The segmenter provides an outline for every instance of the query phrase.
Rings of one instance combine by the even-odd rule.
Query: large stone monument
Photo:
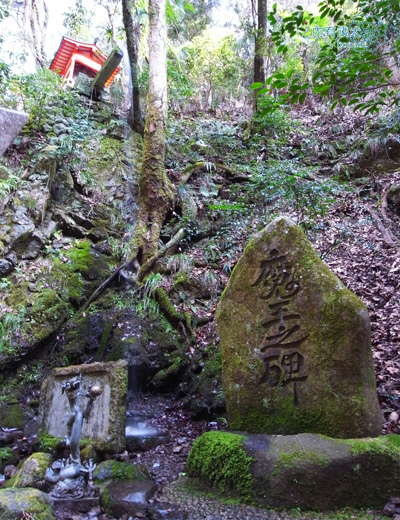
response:
[[[300,228],[286,217],[276,219],[252,238],[235,268],[218,306],[217,315],[223,361],[223,386],[226,399],[230,429],[259,433],[278,434],[319,433],[339,438],[377,436],[381,431],[381,417],[376,392],[370,337],[370,324],[367,308],[329,269],[316,253]]]
[[[25,113],[7,109],[0,106],[0,157],[7,148],[13,141],[23,127],[29,119],[29,115]]]
[[[68,422],[71,416],[71,405],[68,398],[68,392],[64,391],[65,384],[72,378],[80,377],[80,395],[78,395],[78,403],[82,410],[86,408],[87,394],[92,388],[100,388],[101,392],[91,404],[90,414],[83,422],[80,434],[82,439],[90,439],[97,450],[112,453],[119,453],[125,449],[125,430],[127,387],[127,362],[122,360],[115,362],[86,364],[53,369],[52,374],[42,383],[40,407],[40,435],[63,439],[68,431]]]

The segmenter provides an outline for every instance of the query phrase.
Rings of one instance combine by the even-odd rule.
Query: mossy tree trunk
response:
[[[140,96],[138,78],[138,53],[136,39],[136,35],[137,27],[134,23],[131,12],[132,0],[122,0],[122,10],[123,20],[126,36],[132,86],[132,97],[131,101],[132,105],[131,124],[133,130],[143,135],[144,129],[144,125],[140,107]]]
[[[131,245],[132,256],[142,263],[153,256],[157,251],[161,227],[174,199],[174,192],[173,187],[166,174],[164,163],[165,155],[165,136],[167,112],[167,91],[166,46],[167,33],[166,20],[166,0],[149,0],[149,19],[150,23],[149,44],[149,74],[148,109],[144,133],[144,144],[142,170],[139,185],[138,204],[139,208],[135,230]]]

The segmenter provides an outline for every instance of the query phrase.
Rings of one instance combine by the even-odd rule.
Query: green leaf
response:
[[[282,81],[278,80],[279,81],[276,81],[272,84],[273,88],[282,89],[280,88],[284,88],[289,84],[285,81]]]
[[[292,105],[297,102],[299,98],[299,94],[294,94],[296,95],[293,95],[290,101]]]
[[[376,81],[374,80],[370,80],[368,81],[364,84],[364,88],[365,88],[369,86],[375,85],[376,83]]]
[[[185,1],[184,6],[184,10],[189,13],[196,13],[196,8],[191,4],[187,1]]]
[[[342,15],[342,10],[340,10],[335,14],[334,19],[335,24],[338,20],[339,20]]]
[[[313,93],[317,93],[321,94],[327,92],[331,87],[330,83],[329,85],[317,86],[313,88]]]
[[[306,97],[306,93],[304,93],[300,95],[299,98],[299,103],[302,104],[304,103]]]
[[[366,104],[364,103],[360,103],[354,107],[355,112],[356,111],[358,110],[366,107]]]
[[[250,89],[253,90],[260,88],[264,86],[263,83],[259,82],[256,82],[251,85],[250,84]]]
[[[263,94],[267,92],[269,92],[270,88],[268,88],[270,87],[266,88],[265,87],[257,91],[257,95],[259,95]]]
[[[344,97],[342,97],[340,101],[341,101],[341,103],[343,106],[347,106],[347,99]]]

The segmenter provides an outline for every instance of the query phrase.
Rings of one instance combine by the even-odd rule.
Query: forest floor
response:
[[[183,250],[193,260],[205,260],[212,268],[218,288],[216,296],[206,312],[213,314],[220,294],[227,282],[231,270],[239,258],[251,234],[261,229],[277,214],[286,214],[302,227],[315,249],[330,268],[367,306],[371,319],[372,345],[378,393],[384,424],[383,433],[400,433],[400,221],[399,210],[387,203],[386,197],[390,187],[400,185],[400,163],[393,153],[393,143],[400,143],[398,124],[394,126],[390,116],[384,115],[371,122],[350,112],[333,114],[329,111],[317,116],[304,108],[288,116],[276,115],[256,127],[250,139],[246,137],[246,125],[249,115],[245,110],[226,107],[221,113],[193,118],[184,117],[174,121],[169,144],[177,144],[167,160],[174,169],[182,169],[190,162],[205,160],[212,171],[212,164],[222,163],[231,168],[234,175],[247,176],[249,181],[229,184],[215,173],[212,181],[208,172],[191,177],[191,189],[196,191],[200,217],[207,210],[216,223],[213,236],[205,246],[187,243]],[[196,344],[206,346],[217,342],[215,318],[205,327],[196,330]],[[214,196],[214,184],[225,183],[219,197]],[[181,308],[190,311],[194,309],[183,301]],[[199,278],[206,268],[198,268],[195,273]]]
[[[198,279],[207,271],[210,283],[216,280],[217,290],[208,305],[201,311],[204,315],[215,316],[215,307],[231,271],[241,254],[250,235],[263,227],[276,215],[284,213],[301,225],[316,250],[331,269],[368,307],[371,319],[372,343],[378,393],[384,424],[383,433],[400,433],[400,254],[400,218],[386,202],[388,187],[400,184],[400,164],[394,160],[389,160],[387,170],[382,173],[373,167],[382,155],[382,150],[375,149],[368,163],[368,169],[352,178],[337,174],[339,161],[352,168],[354,163],[361,162],[369,142],[377,143],[376,136],[363,119],[329,115],[315,117],[306,111],[296,114],[296,121],[288,131],[287,121],[272,121],[271,127],[250,139],[245,138],[247,114],[242,111],[229,110],[229,117],[204,115],[194,118],[185,117],[175,121],[169,139],[179,144],[169,154],[171,172],[184,169],[186,162],[207,161],[207,171],[194,174],[189,183],[202,217],[218,206],[214,233],[207,243],[188,240],[181,250],[194,262],[204,262],[208,267],[196,267],[193,272]],[[128,459],[145,464],[161,488],[154,500],[172,503],[187,511],[190,519],[254,519],[275,520],[304,519],[314,520],[383,519],[380,512],[350,510],[328,513],[265,510],[224,501],[185,487],[180,477],[184,475],[186,460],[195,439],[205,430],[224,429],[224,423],[216,421],[193,421],[185,408],[187,398],[171,406],[165,402],[160,406],[165,409],[154,419],[153,424],[170,432],[171,442],[141,454],[129,454]],[[218,347],[216,322],[214,317],[206,326],[197,329],[195,349]],[[215,172],[211,177],[212,164],[225,163],[235,174],[248,176],[248,183],[228,183]],[[180,302],[180,310],[194,311],[193,300]],[[220,181],[225,187],[225,196],[218,197],[214,188]],[[335,130],[338,152],[334,153]],[[383,153],[390,154],[390,150],[383,145]],[[314,136],[318,124],[318,139]]]

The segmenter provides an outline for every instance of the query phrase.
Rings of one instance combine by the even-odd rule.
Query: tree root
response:
[[[176,329],[182,328],[186,336],[192,337],[193,333],[191,325],[191,318],[188,312],[182,314],[177,311],[172,303],[169,298],[166,292],[163,288],[159,287],[154,291],[155,298],[159,305],[161,310],[166,317],[170,324]]]
[[[368,207],[368,211],[373,219],[382,235],[382,237],[385,243],[388,247],[396,247],[400,244],[398,240],[389,229],[386,228],[379,217],[377,213],[374,209]]]
[[[137,277],[137,279],[140,283],[156,262],[158,260],[165,255],[168,251],[170,249],[178,243],[184,234],[184,229],[182,228],[178,230],[178,231],[170,241],[162,247],[151,257],[144,262],[140,268]]]

